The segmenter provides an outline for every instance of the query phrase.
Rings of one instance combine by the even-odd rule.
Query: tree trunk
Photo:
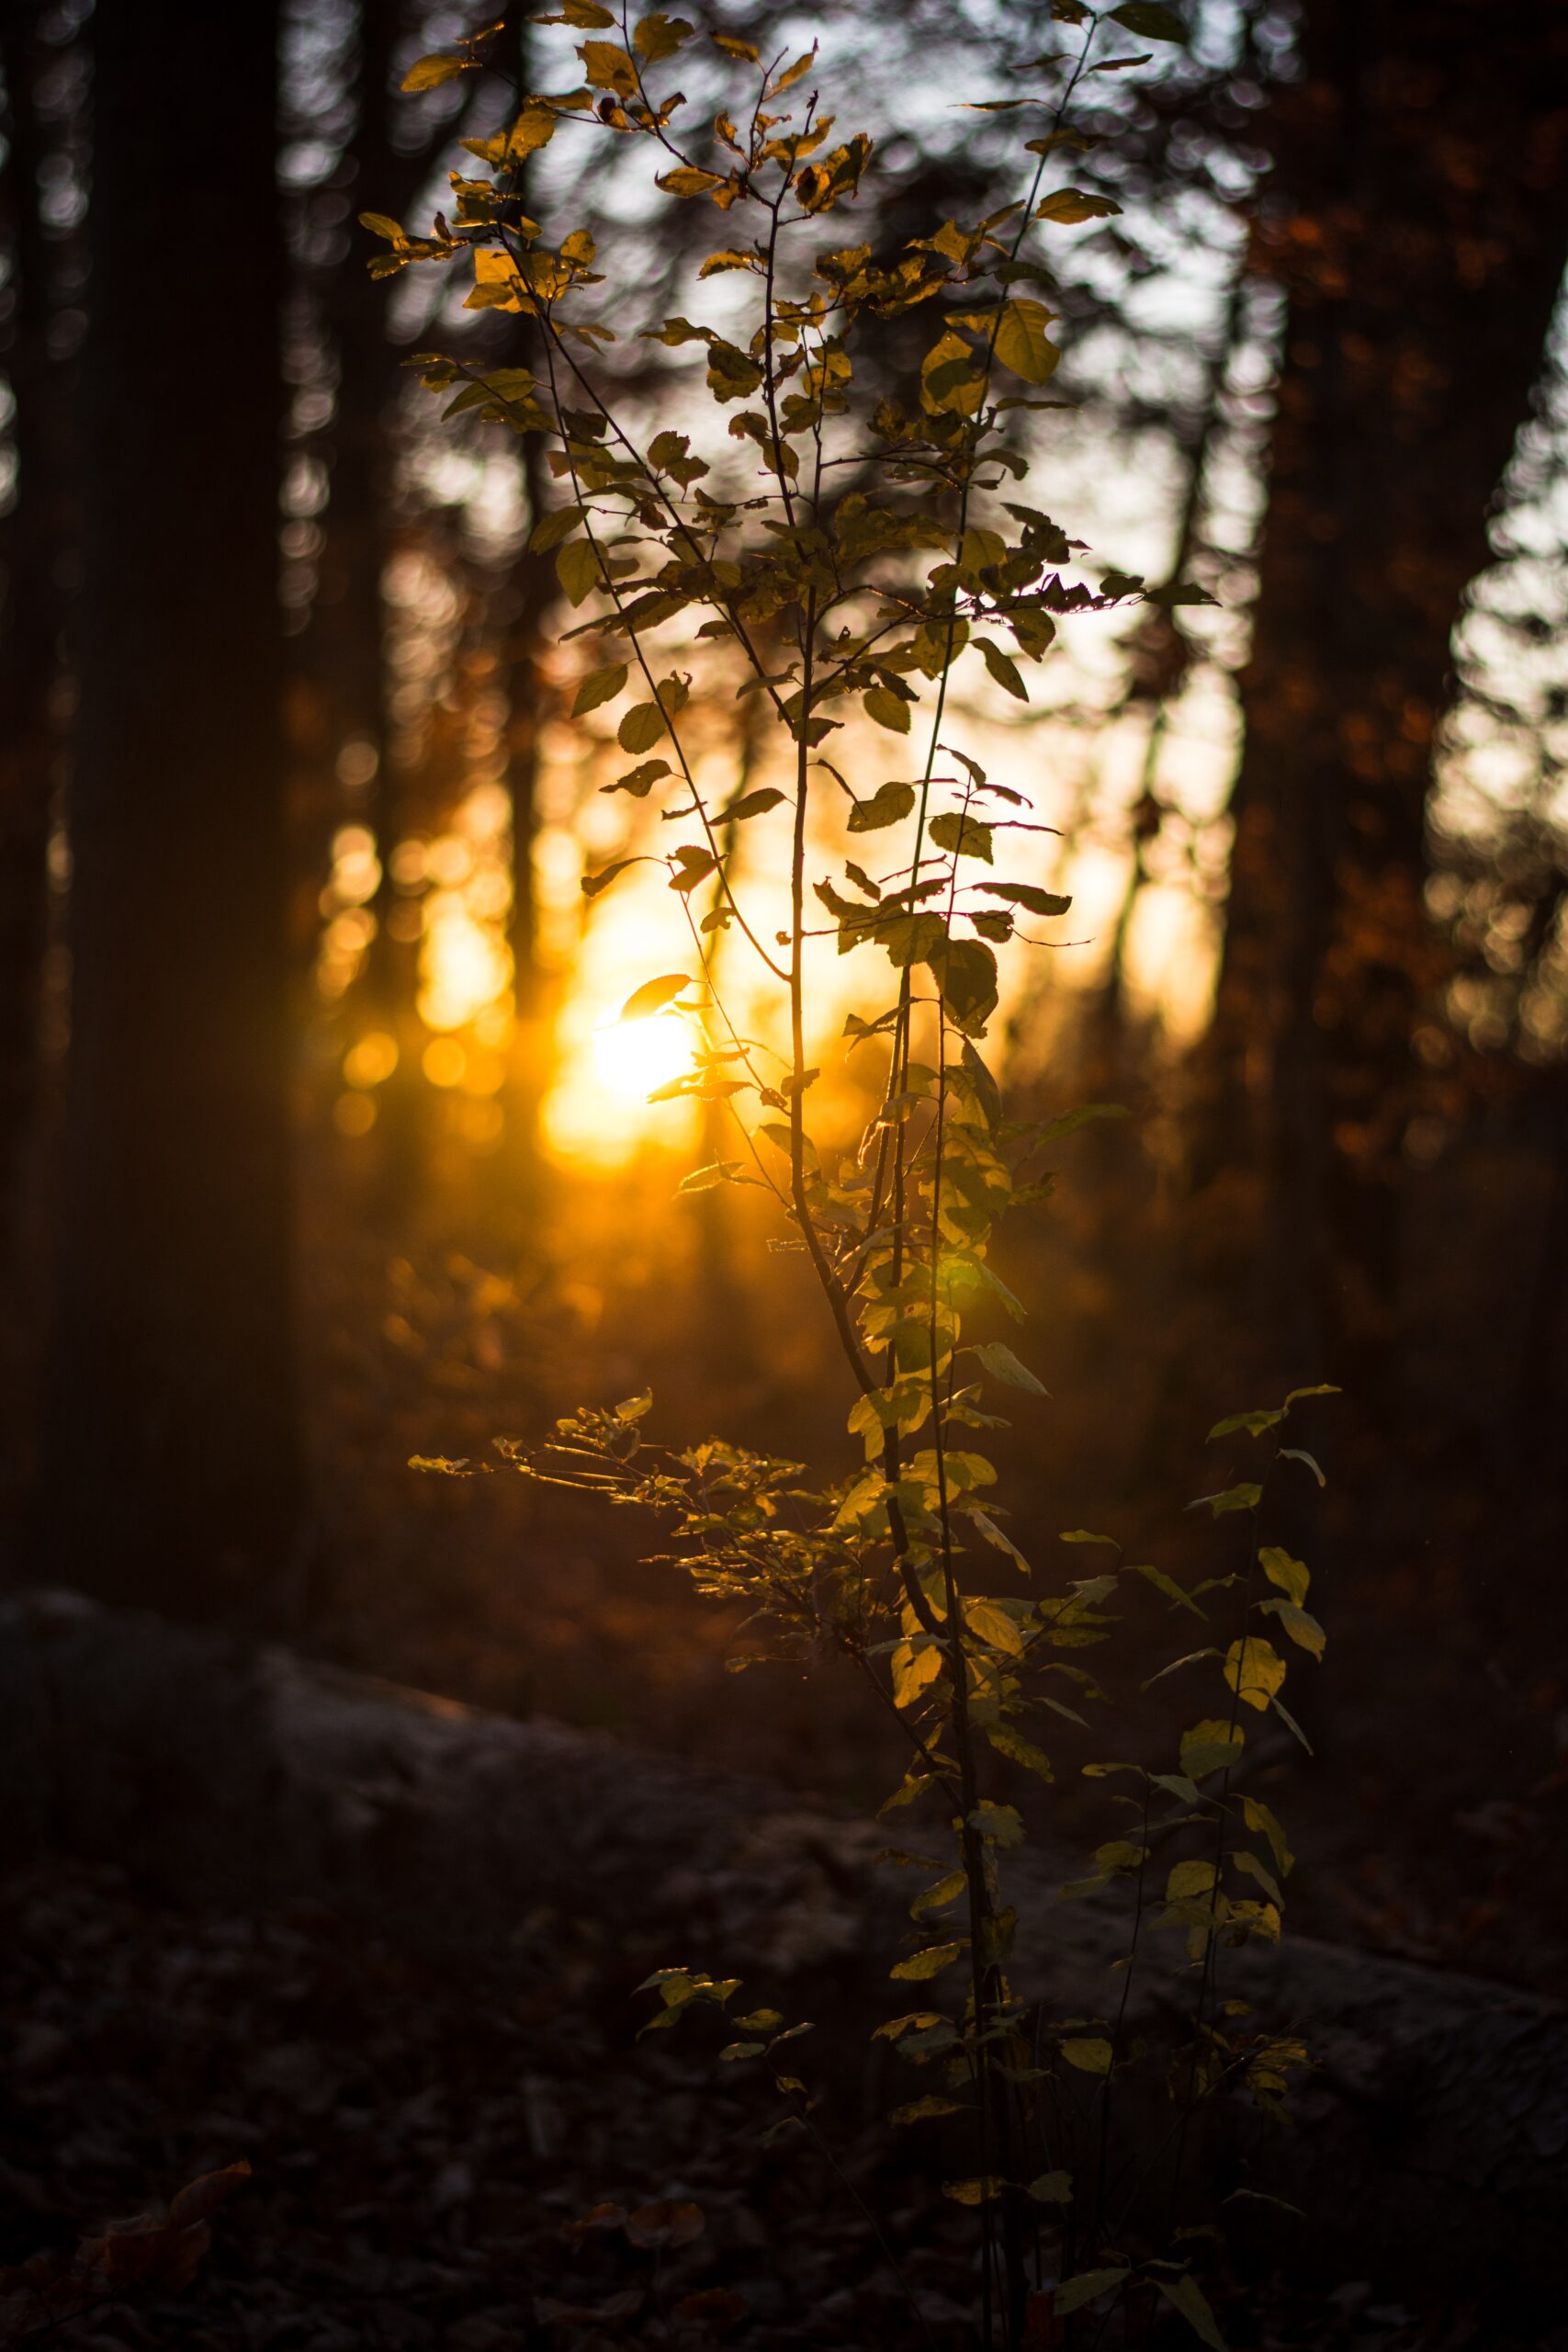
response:
[[[12,504],[0,527],[5,600],[0,617],[0,1283],[12,1306],[0,1339],[0,1391],[6,1419],[0,1470],[8,1522],[30,1476],[32,1361],[39,1341],[42,975],[50,924],[46,860],[58,740],[53,716],[62,624],[61,567],[69,536],[68,433],[63,411],[64,368],[49,353],[51,260],[39,207],[44,143],[37,104],[37,82],[49,55],[39,49],[38,0],[5,0],[0,8],[0,41],[7,94],[6,198],[13,300],[3,356],[16,404],[12,434],[17,472]]]
[[[1412,1035],[1444,969],[1423,909],[1424,828],[1434,729],[1450,695],[1450,639],[1467,584],[1488,561],[1487,518],[1535,381],[1568,247],[1568,16],[1544,0],[1500,10],[1481,0],[1306,0],[1302,30],[1303,77],[1273,100],[1273,163],[1258,225],[1254,262],[1286,295],[1283,350],[1252,655],[1241,686],[1246,744],[1233,802],[1237,835],[1212,1049],[1207,1170],[1246,1170],[1261,1188],[1277,1352],[1292,1374],[1347,1377],[1371,1400],[1393,1323],[1402,1143],[1413,1096]]]
[[[280,731],[281,640],[277,595],[282,257],[275,179],[278,14],[261,0],[225,16],[219,51],[209,13],[183,0],[103,0],[94,17],[95,111],[89,331],[84,363],[82,696],[77,762],[70,790],[72,1023],[61,1190],[62,1270],[47,1441],[48,1540],[62,1572],[103,1593],[150,1599],[175,1611],[270,1614],[295,1534],[299,1485],[293,1322],[288,1043],[287,852]]]

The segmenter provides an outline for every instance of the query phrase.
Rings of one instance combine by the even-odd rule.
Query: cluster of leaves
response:
[[[700,37],[686,20],[564,0],[581,74],[568,89],[528,94],[453,182],[452,209],[423,237],[372,214],[383,273],[427,263],[473,272],[467,307],[517,314],[525,365],[479,369],[435,352],[418,362],[447,409],[543,438],[561,498],[533,533],[596,650],[576,694],[577,718],[619,703],[615,741],[634,763],[608,790],[677,798],[665,868],[691,935],[693,969],[651,978],[622,1015],[684,1014],[697,1038],[691,1073],[661,1091],[724,1104],[744,1155],[694,1172],[687,1184],[757,1182],[773,1193],[814,1275],[841,1347],[865,1468],[836,1484],[717,1441],[672,1454],[644,1442],[649,1396],[571,1416],[528,1470],[664,1516],[701,1591],[747,1607],[752,1657],[845,1654],[906,1732],[912,1761],[890,1804],[923,1808],[948,1850],[894,1858],[933,1875],[909,1906],[920,1940],[891,1971],[897,1983],[962,1987],[876,2030],[945,2086],[901,2106],[898,2122],[968,2114],[978,2162],[950,2191],[981,2219],[984,2342],[1023,2340],[1028,2254],[1042,2214],[1066,2215],[1061,2316],[1128,2281],[1104,2189],[1111,2083],[1128,2063],[1118,2025],[1030,2016],[1009,1980],[1017,1918],[1002,1890],[1003,1857],[1025,1840],[1023,1811],[987,1789],[1052,1779],[1042,1714],[1080,1724],[1104,1693],[1078,1654],[1109,1640],[1126,1577],[1201,1617],[1203,1590],[1240,1590],[1239,1627],[1219,1657],[1229,1713],[1193,1724],[1168,1770],[1112,1763],[1090,1770],[1135,1780],[1137,1834],[1102,1842],[1080,1893],[1133,1882],[1135,1952],[1153,1847],[1175,1830],[1205,1848],[1173,1863],[1151,1915],[1182,1935],[1198,1985],[1191,2039],[1168,2077],[1182,2115],[1233,2084],[1276,2109],[1300,2045],[1248,2032],[1214,1991],[1217,1945],[1278,1938],[1289,1849],[1269,1808],[1229,1789],[1244,1752],[1243,1711],[1283,1710],[1284,1665],[1258,1618],[1319,1655],[1304,1566],[1254,1543],[1251,1567],[1190,1592],[1154,1567],[1117,1567],[1044,1592],[992,1497],[989,1391],[1044,1392],[1008,1344],[965,1334],[1023,1312],[990,1261],[999,1219],[1049,1189],[1042,1156],[1100,1105],[1043,1126],[1011,1123],[980,1046],[1000,999],[999,951],[1069,904],[1000,863],[1036,825],[1026,797],[950,741],[951,680],[967,652],[1016,701],[1064,616],[1150,598],[1142,580],[1100,568],[1050,515],[1010,493],[1030,471],[1029,421],[1055,367],[1050,267],[1030,233],[1089,218],[1109,200],[1045,181],[1080,142],[1064,120],[1083,77],[1146,63],[1120,37],[1179,40],[1180,22],[1162,5],[1053,6],[1077,44],[1034,61],[1038,90],[984,104],[1022,120],[1021,197],[887,254],[829,237],[874,163],[866,135],[841,137],[822,103],[815,51],[770,60],[726,32],[708,37],[745,83],[745,98],[694,127],[666,69]],[[716,444],[669,427],[641,438],[600,364],[615,331],[587,230],[548,238],[523,208],[522,165],[561,131],[647,141],[665,196],[720,211],[728,239],[697,272],[724,281],[720,324],[666,319],[655,339],[700,350],[707,395],[728,421]],[[855,1148],[833,1154],[808,1129],[807,967],[818,935],[886,976],[847,1025],[847,1051],[881,1057],[881,1102]],[[734,676],[761,702],[791,785],[705,793],[683,725],[695,670]],[[769,938],[734,884],[737,828],[788,809],[790,922]],[[1062,2069],[1101,2085],[1099,2182],[1079,2188],[1055,2146]],[[742,1034],[728,1009],[715,951],[731,933],[778,994],[778,1046]],[[931,319],[925,353],[901,390],[857,397],[857,358],[893,322],[919,310]],[[766,2063],[802,2121],[810,2101],[774,2052],[802,2029],[754,2011],[725,2055]],[[1142,2267],[1206,2341],[1219,2340],[1185,2252]],[[659,1972],[660,2025],[738,1988],[679,1968]],[[924,745],[899,777],[863,779],[867,745],[917,733]],[[413,68],[415,90],[482,66],[488,34]],[[855,855],[810,882],[823,801]],[[1203,1499],[1218,1518],[1258,1509],[1261,1480]],[[1296,1398],[1215,1431],[1279,1432]],[[637,856],[626,854],[583,882],[596,899]],[[999,1554],[1011,1582],[992,1593],[976,1563]],[[1207,601],[1179,582],[1165,601]]]

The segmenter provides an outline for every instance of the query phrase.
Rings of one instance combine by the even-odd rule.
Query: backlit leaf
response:
[[[633,706],[623,717],[617,729],[617,741],[625,751],[634,754],[650,750],[666,733],[668,722],[664,712],[655,701]]]
[[[924,1981],[935,1976],[957,1959],[964,1948],[958,1940],[952,1941],[927,1948],[897,1963],[889,1972],[892,1978],[902,1981]]]
[[[1110,198],[1076,189],[1063,189],[1055,192],[1038,205],[1034,219],[1066,225],[1074,225],[1091,219],[1114,216],[1121,212],[1122,207]]]
[[[1224,1679],[1243,1702],[1261,1712],[1286,1681],[1286,1665],[1267,1641],[1250,1635],[1231,1644],[1224,1663]]]
[[[1185,45],[1188,38],[1187,28],[1173,8],[1163,4],[1163,0],[1122,0],[1122,4],[1110,10],[1111,20],[1138,37]]]
[[[1047,381],[1055,371],[1060,354],[1048,339],[1045,332],[1054,315],[1044,304],[1032,298],[1016,298],[1005,303],[996,333],[995,352],[998,361],[1026,381],[1038,385]]]
[[[1068,2316],[1120,2285],[1130,2274],[1126,2266],[1115,2267],[1105,2267],[1081,2273],[1058,2287],[1053,2299],[1053,2313],[1057,2317]]]
[[[868,798],[856,801],[848,818],[848,831],[852,833],[866,832],[884,829],[900,820],[913,809],[917,796],[915,785],[898,782],[887,782]]]
[[[556,571],[563,592],[573,607],[580,606],[587,595],[601,581],[600,557],[592,542],[586,539],[571,539],[557,554]]]
[[[1310,1573],[1304,1564],[1292,1558],[1281,1546],[1260,1547],[1258,1556],[1268,1578],[1299,1607],[1304,1603],[1310,1584]]]
[[[617,1017],[619,1023],[637,1022],[659,1013],[691,984],[689,975],[677,973],[659,977],[641,985],[624,1003]]]
[[[607,665],[591,673],[580,684],[572,707],[572,718],[579,718],[617,695],[626,685],[629,667],[624,663]]]
[[[1200,2339],[1214,2352],[1226,2352],[1226,2346],[1210,2306],[1196,2280],[1189,2273],[1170,2279],[1156,2274],[1156,2282],[1161,2294],[1186,2321]]]
[[[972,640],[980,651],[987,670],[995,682],[1012,696],[1024,701],[1028,700],[1027,689],[1016,664],[1000,649],[986,639],[977,638]]]
[[[1112,2045],[1108,2040],[1098,2038],[1075,2038],[1065,2041],[1059,2044],[1060,2055],[1067,2064],[1079,2071],[1094,2075],[1104,2075],[1110,2073],[1113,2060]]]
[[[984,1369],[993,1376],[1010,1385],[1042,1396],[1049,1396],[1049,1392],[1038,1379],[1003,1342],[992,1341],[974,1345],[967,1351],[979,1360]]]
[[[863,697],[863,706],[868,716],[891,731],[907,735],[910,730],[910,705],[886,686],[877,685],[868,689]]]
[[[1028,2184],[1026,2193],[1036,2201],[1047,2203],[1066,2203],[1072,2200],[1072,2176],[1065,2170],[1055,2170],[1040,2175]]]
[[[405,93],[417,93],[435,88],[457,77],[469,69],[468,62],[458,57],[438,54],[431,54],[420,58],[404,75],[400,88]]]

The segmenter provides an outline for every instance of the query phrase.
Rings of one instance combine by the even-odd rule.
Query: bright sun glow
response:
[[[689,1037],[684,1024],[672,1017],[655,1018],[604,1026],[592,1033],[592,1049],[595,1072],[605,1089],[622,1100],[644,1102],[651,1091],[685,1073],[692,1067]]]

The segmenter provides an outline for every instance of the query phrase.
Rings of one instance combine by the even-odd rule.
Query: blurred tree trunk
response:
[[[1296,1374],[1349,1377],[1371,1406],[1393,1329],[1402,1148],[1414,1093],[1413,1035],[1444,970],[1423,906],[1425,813],[1435,729],[1450,695],[1450,639],[1467,584],[1488,561],[1487,518],[1536,379],[1568,247],[1568,12],[1546,0],[1305,0],[1301,76],[1272,101],[1273,170],[1259,215],[1254,262],[1286,295],[1282,360],[1252,656],[1241,684],[1246,744],[1234,798],[1236,834],[1201,1160],[1208,1172],[1248,1173],[1261,1191],[1272,1351]]]
[[[282,653],[277,597],[282,250],[275,180],[278,14],[259,0],[216,21],[190,0],[101,0],[94,17],[95,105],[89,330],[84,366],[82,695],[78,754],[71,790],[73,1003],[62,1182],[62,1260],[48,1435],[48,1530],[57,1566],[95,1590],[191,1613],[276,1614],[299,1510],[288,1047],[287,861],[280,715]]]
[[[59,368],[49,352],[51,261],[40,210],[41,132],[36,86],[50,54],[39,50],[38,0],[3,0],[0,9],[0,54],[6,84],[6,225],[11,261],[12,302],[2,356],[16,406],[12,432],[16,473],[12,504],[0,527],[5,600],[0,614],[0,1274],[10,1307],[0,1341],[0,1394],[7,1415],[3,1460],[6,1489],[27,1483],[24,1402],[39,1301],[38,1170],[43,968],[50,920],[46,861],[56,737],[52,716],[62,625],[60,567],[67,537],[69,463]]]

